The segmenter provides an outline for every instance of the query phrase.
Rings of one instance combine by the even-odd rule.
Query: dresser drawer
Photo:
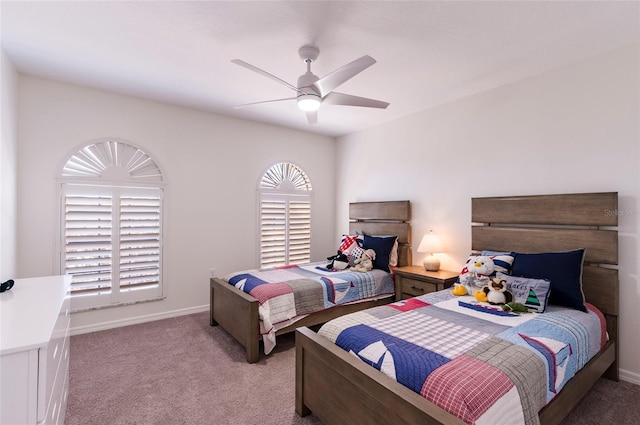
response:
[[[69,349],[68,339],[64,343],[63,350],[58,368],[51,391],[47,409],[46,420],[46,425],[63,425],[64,421],[66,405],[66,394],[68,387],[68,371]]]
[[[402,278],[402,293],[412,297],[422,295],[428,293],[435,292],[437,289],[437,285],[431,283],[418,280],[410,278]]]
[[[51,407],[51,398],[54,391],[54,385],[60,384],[60,378],[57,376],[62,373],[66,374],[68,361],[70,313],[69,308],[70,299],[66,297],[63,302],[60,312],[56,320],[51,338],[48,345],[45,349],[40,350],[41,360],[40,358],[39,387],[39,392],[38,420],[40,421],[44,419]]]

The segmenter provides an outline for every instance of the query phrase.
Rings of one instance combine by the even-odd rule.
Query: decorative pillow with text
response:
[[[514,295],[514,301],[522,304],[527,307],[530,311],[538,313],[543,313],[546,307],[550,290],[550,281],[543,279],[537,279],[513,276],[499,272],[495,275],[499,279],[504,279],[507,283],[507,289]]]

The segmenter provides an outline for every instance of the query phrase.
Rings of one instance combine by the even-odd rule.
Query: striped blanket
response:
[[[275,332],[310,314],[339,305],[388,296],[394,294],[394,285],[392,275],[387,272],[375,269],[369,272],[333,271],[325,269],[326,262],[276,268],[247,270],[230,274],[222,279],[258,299],[259,303],[260,330],[264,343],[265,354],[269,354],[276,345]]]
[[[589,313],[548,305],[546,312],[519,315],[504,312],[497,307],[477,302],[471,297],[453,297],[449,289],[340,317],[325,324],[319,333],[367,363],[469,424],[539,424],[538,411],[556,395],[566,383],[606,343],[606,326],[603,315],[594,307],[587,304]]]

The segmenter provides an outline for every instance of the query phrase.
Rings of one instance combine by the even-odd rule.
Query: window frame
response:
[[[311,229],[313,218],[313,194],[312,185],[307,173],[295,163],[288,161],[281,161],[271,165],[262,173],[258,182],[257,211],[257,256],[256,261],[259,268],[284,266],[309,262],[311,258],[311,250],[312,234]],[[269,263],[263,262],[263,250],[264,246],[263,233],[263,204],[265,202],[278,202],[286,204],[284,237],[285,245],[282,262],[273,262]],[[307,241],[308,249],[304,258],[291,262],[291,233],[292,227],[290,209],[292,203],[308,203],[308,234]],[[287,168],[285,172],[282,167]]]
[[[158,163],[142,149],[122,139],[104,138],[89,142],[74,150],[66,159],[56,180],[58,205],[57,209],[54,270],[59,274],[65,274],[67,268],[66,259],[66,240],[67,222],[65,214],[67,195],[82,193],[89,194],[110,194],[117,200],[112,203],[111,210],[118,208],[117,215],[111,217],[111,259],[110,270],[111,276],[110,289],[89,291],[84,294],[72,290],[71,297],[71,311],[74,312],[113,307],[137,303],[161,300],[165,298],[164,272],[166,261],[164,250],[164,237],[166,221],[166,181]],[[119,243],[123,222],[134,223],[132,230],[150,224],[155,236],[157,230],[157,267],[150,266],[157,274],[157,284],[132,284],[127,288],[121,287],[120,280],[126,277],[120,262],[121,253],[124,249]],[[145,219],[140,221],[124,219],[119,215],[124,211],[120,208],[120,200],[125,199],[152,199],[151,212],[144,213]],[[88,172],[75,173],[66,166],[81,157],[87,158],[87,152],[90,161],[100,164]],[[147,206],[137,206],[129,208],[135,210],[148,210]],[[131,211],[128,215],[139,215],[138,211]],[[148,217],[157,213],[157,220]],[[125,151],[127,158],[122,158]],[[134,252],[140,248],[134,247]]]

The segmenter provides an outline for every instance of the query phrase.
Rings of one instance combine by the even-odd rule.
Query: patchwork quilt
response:
[[[606,325],[603,314],[587,303],[588,313],[550,305],[544,313],[515,314],[503,312],[499,307],[477,302],[472,296],[456,297],[446,290],[342,316],[329,322],[318,332],[349,352],[469,424],[487,425],[539,424],[538,411],[560,391],[568,380],[596,354],[606,342]]]
[[[275,331],[289,325],[309,314],[343,304],[394,295],[394,284],[392,275],[382,270],[375,269],[368,272],[332,271],[325,268],[326,262],[287,266],[279,268],[246,270],[225,276],[223,280],[257,299],[259,303],[260,330],[264,343],[265,354],[269,354],[276,345]]]

